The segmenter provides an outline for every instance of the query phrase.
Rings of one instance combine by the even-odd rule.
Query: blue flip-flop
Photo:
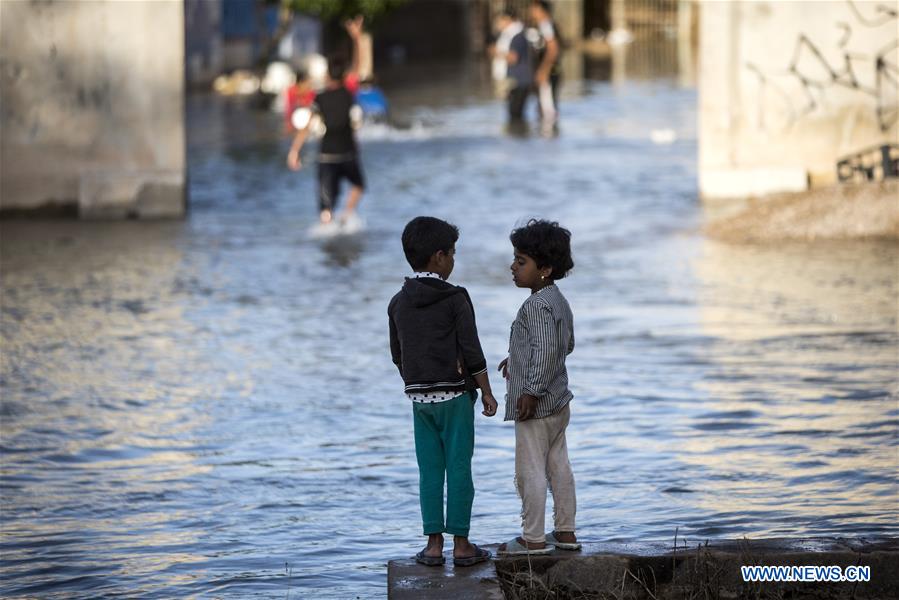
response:
[[[424,554],[424,549],[416,554],[415,559],[417,563],[427,566],[441,566],[445,564],[445,557],[442,555],[438,557],[436,556],[428,556]]]
[[[476,545],[474,545],[476,552],[474,556],[459,558],[454,558],[454,566],[459,567],[468,567],[489,560],[492,556],[490,551],[480,548]]]

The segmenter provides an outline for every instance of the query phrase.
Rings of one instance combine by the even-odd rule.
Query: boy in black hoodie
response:
[[[490,559],[491,553],[470,543],[468,539],[474,489],[470,472],[474,445],[474,424],[473,405],[477,398],[477,388],[482,389],[483,415],[494,416],[498,406],[490,387],[485,359],[479,342],[472,303],[466,289],[445,282],[453,270],[457,227],[434,217],[417,217],[407,224],[402,235],[403,251],[415,274],[391,300],[388,309],[392,358],[404,380],[406,393],[412,402],[416,453],[420,476],[420,501],[424,534],[429,537],[427,547],[416,555],[417,562],[431,566],[443,565],[443,531],[454,535],[454,566],[469,566]],[[444,477],[447,485],[447,510],[444,524],[443,499]]]

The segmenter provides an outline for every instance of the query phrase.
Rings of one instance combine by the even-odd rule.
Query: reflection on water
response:
[[[367,597],[384,595],[386,560],[413,554],[418,544],[417,485],[409,408],[387,351],[385,306],[406,273],[398,236],[407,219],[422,212],[448,218],[462,228],[454,279],[470,288],[489,361],[499,362],[522,293],[510,284],[508,230],[527,216],[551,216],[573,229],[576,271],[562,284],[575,312],[579,346],[569,362],[573,389],[571,456],[579,486],[579,530],[585,540],[668,540],[677,526],[685,538],[896,533],[896,247],[867,244],[766,249],[725,246],[702,239],[695,183],[695,93],[668,82],[585,83],[564,96],[562,134],[554,140],[503,136],[503,108],[484,88],[467,99],[417,105],[412,93],[395,104],[406,127],[370,127],[363,132],[364,162],[371,188],[362,205],[368,229],[357,240],[318,242],[308,235],[315,218],[314,169],[288,172],[279,118],[201,96],[189,99],[192,214],[185,223],[2,223],[2,380],[2,523],[0,592],[4,597],[127,592],[140,597],[244,596]],[[476,542],[501,541],[517,531],[519,507],[512,486],[514,436],[510,425],[478,417],[473,535]],[[662,127],[677,132],[672,144],[654,145],[649,133]]]
[[[322,249],[327,255],[334,266],[341,267],[347,267],[360,258],[365,248],[364,239],[363,235],[343,235],[333,239],[324,240],[321,245]]]
[[[702,383],[705,401],[694,413],[693,431],[682,431],[685,460],[706,470],[739,478],[746,493],[724,510],[743,511],[750,505],[758,511],[776,512],[785,523],[775,533],[789,533],[804,512],[814,509],[833,534],[865,533],[868,525],[855,522],[859,515],[869,513],[873,523],[893,524],[896,506],[897,361],[896,327],[897,259],[896,245],[883,243],[783,244],[775,248],[731,246],[705,241],[696,260],[702,331],[710,338],[704,354],[713,367]],[[733,484],[715,485],[716,495],[704,501],[719,511]],[[704,434],[708,431],[741,433],[726,445],[716,445]]]

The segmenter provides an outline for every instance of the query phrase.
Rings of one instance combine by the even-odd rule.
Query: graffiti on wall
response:
[[[872,53],[859,51],[853,41],[864,40],[865,29],[881,27],[892,21],[894,36],[899,22],[899,10],[886,4],[866,5],[864,11],[852,0],[847,0],[849,20],[834,23],[839,33],[831,48],[817,43],[804,33],[798,35],[789,64],[777,72],[767,72],[750,61],[745,66],[758,80],[758,108],[757,121],[761,129],[789,129],[803,119],[828,105],[828,97],[839,89],[863,95],[866,104],[870,105],[881,132],[886,132],[899,121],[899,106],[896,101],[899,88],[899,39],[894,38]],[[777,116],[772,117],[765,108],[778,105]]]

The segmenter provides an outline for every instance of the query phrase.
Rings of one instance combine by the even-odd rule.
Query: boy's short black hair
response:
[[[334,81],[341,81],[345,75],[346,67],[346,61],[343,56],[336,55],[328,58],[327,63],[329,77]]]
[[[515,249],[533,259],[539,268],[551,267],[552,271],[549,278],[554,280],[563,279],[574,266],[570,246],[571,233],[557,223],[544,220],[531,219],[522,227],[516,228],[510,235],[510,239]]]
[[[425,268],[433,255],[439,251],[449,252],[454,246],[460,234],[457,227],[443,220],[426,216],[420,216],[413,219],[406,225],[402,234],[402,244],[405,257],[413,270],[419,271]]]

